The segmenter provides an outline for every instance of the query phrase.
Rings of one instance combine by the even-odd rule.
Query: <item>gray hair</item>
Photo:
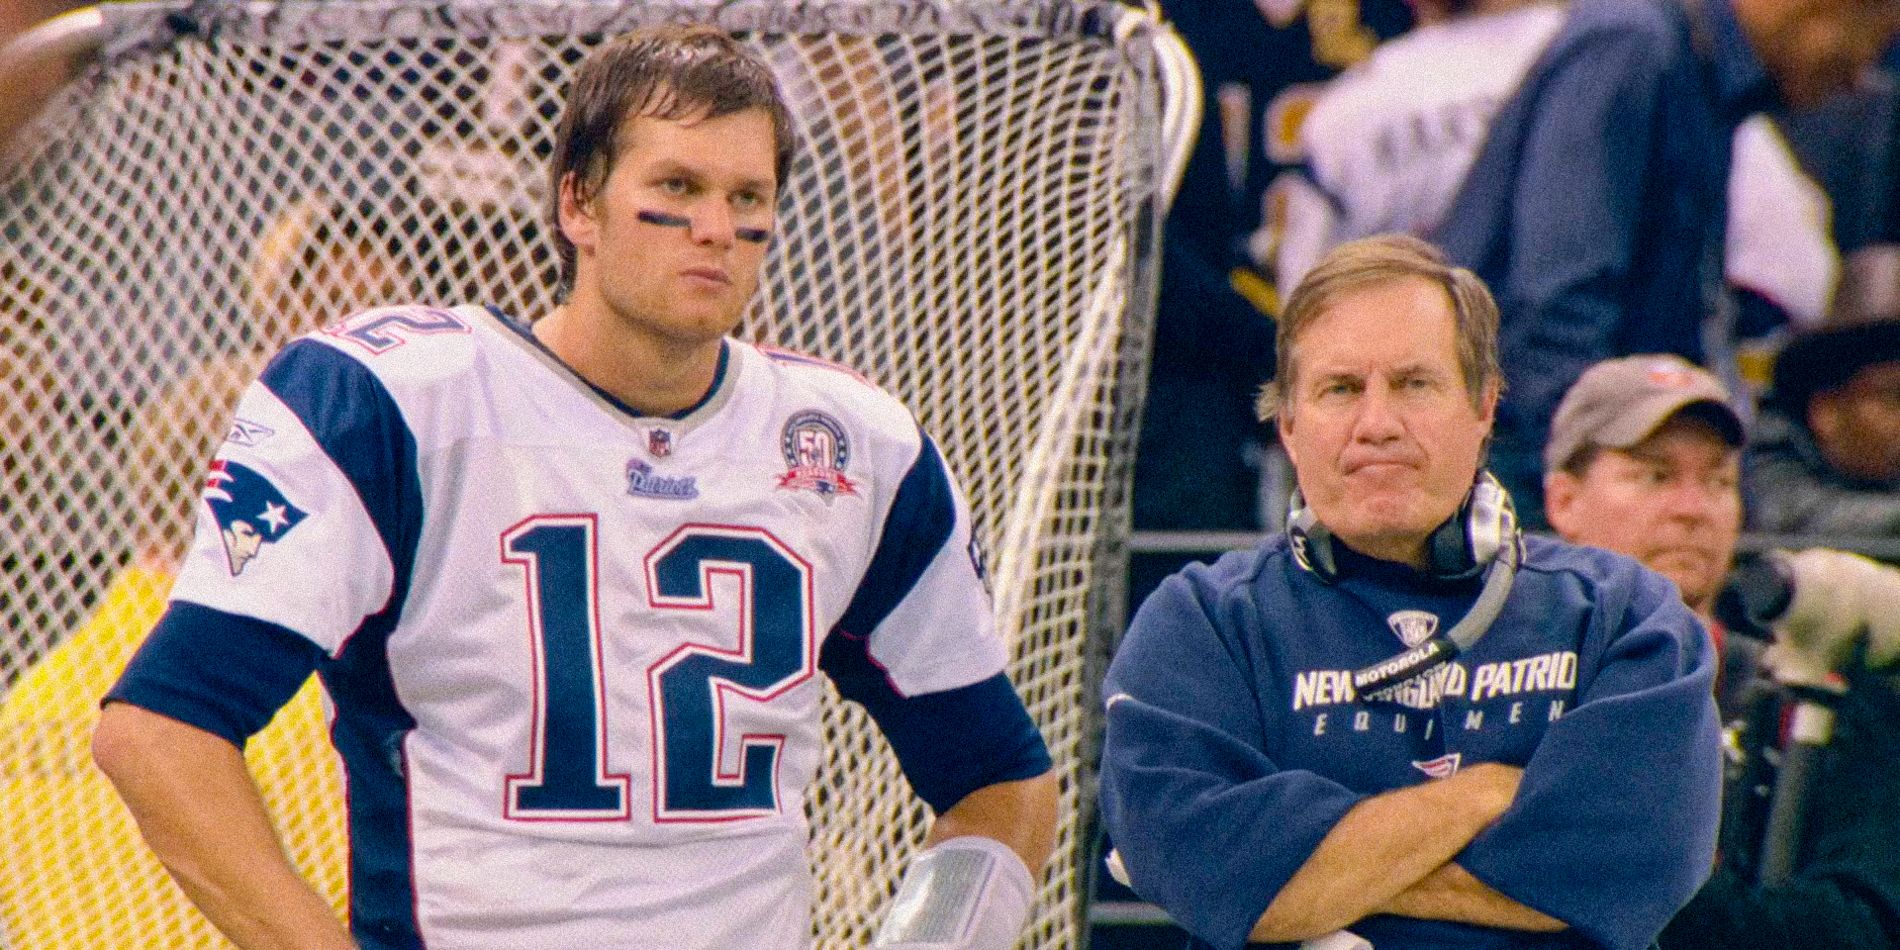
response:
[[[1260,421],[1272,421],[1289,407],[1297,365],[1296,348],[1299,335],[1347,293],[1410,278],[1424,279],[1444,289],[1451,304],[1455,323],[1457,358],[1474,408],[1480,404],[1488,385],[1502,386],[1498,354],[1499,310],[1484,282],[1468,269],[1450,265],[1440,250],[1423,240],[1404,234],[1383,234],[1348,242],[1331,250],[1291,293],[1276,329],[1276,376],[1262,387],[1255,408]]]

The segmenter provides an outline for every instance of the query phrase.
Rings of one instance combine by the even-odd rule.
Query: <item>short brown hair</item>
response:
[[[776,176],[783,183],[792,164],[796,137],[792,119],[769,67],[725,31],[709,26],[666,25],[641,29],[603,44],[582,63],[573,79],[559,127],[549,170],[551,220],[561,263],[562,286],[572,285],[576,250],[558,226],[562,182],[574,174],[577,199],[586,202],[605,182],[623,143],[619,139],[630,116],[676,120],[692,117],[715,118],[759,108],[771,115],[776,143]]]
[[[1288,407],[1296,368],[1295,349],[1299,335],[1346,293],[1409,278],[1423,279],[1444,289],[1452,306],[1456,335],[1456,350],[1465,385],[1475,407],[1488,384],[1502,385],[1498,356],[1498,307],[1482,280],[1469,270],[1450,265],[1438,248],[1407,234],[1384,234],[1348,242],[1330,251],[1291,293],[1276,329],[1276,377],[1263,386],[1255,408],[1261,421],[1270,421]]]

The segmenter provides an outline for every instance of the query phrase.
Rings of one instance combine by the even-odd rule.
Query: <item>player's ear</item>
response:
[[[595,215],[595,195],[582,193],[582,184],[577,172],[568,172],[561,180],[558,208],[558,224],[563,235],[578,250],[594,251],[597,242],[598,224]]]

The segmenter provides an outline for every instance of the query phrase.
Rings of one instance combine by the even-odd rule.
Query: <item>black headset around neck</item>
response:
[[[1440,580],[1472,579],[1483,573],[1507,544],[1517,544],[1518,530],[1514,509],[1507,492],[1492,474],[1481,469],[1456,514],[1433,531],[1427,542],[1427,575]],[[1305,502],[1297,486],[1291,496],[1286,524],[1286,534],[1297,562],[1324,582],[1333,584],[1340,576],[1334,536]]]
[[[1507,492],[1489,471],[1480,470],[1458,511],[1432,533],[1427,542],[1427,574],[1437,579],[1458,580],[1486,576],[1478,600],[1451,630],[1353,674],[1354,688],[1361,696],[1394,686],[1453,659],[1483,636],[1500,613],[1511,588],[1522,556],[1522,540],[1513,506]],[[1296,487],[1291,497],[1286,532],[1296,563],[1328,585],[1338,581],[1337,541],[1308,505]]]

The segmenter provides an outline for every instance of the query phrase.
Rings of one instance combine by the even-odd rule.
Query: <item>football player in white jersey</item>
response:
[[[1411,31],[1381,43],[1366,61],[1328,83],[1298,128],[1305,164],[1285,184],[1286,222],[1273,265],[1279,286],[1293,288],[1328,251],[1348,241],[1393,231],[1427,237],[1434,232],[1470,168],[1500,106],[1518,89],[1526,72],[1565,21],[1565,6],[1554,0],[1424,0],[1413,5],[1420,24]],[[1264,235],[1256,235],[1252,247],[1265,251]]]
[[[721,31],[671,26],[606,43],[576,75],[552,163],[567,298],[529,328],[492,309],[397,307],[367,311],[286,346],[247,393],[207,480],[197,536],[164,617],[107,698],[93,753],[186,893],[242,948],[803,948],[811,939],[803,793],[820,762],[819,669],[876,718],[917,791],[938,815],[927,849],[913,861],[878,943],[989,948],[1013,945],[1053,838],[1057,785],[1043,741],[1006,678],[965,503],[932,443],[902,405],[847,370],[730,338],[757,285],[794,136],[769,70]],[[346,768],[352,852],[350,933],[295,873],[260,806],[238,750],[314,670],[334,702],[332,736]]]

